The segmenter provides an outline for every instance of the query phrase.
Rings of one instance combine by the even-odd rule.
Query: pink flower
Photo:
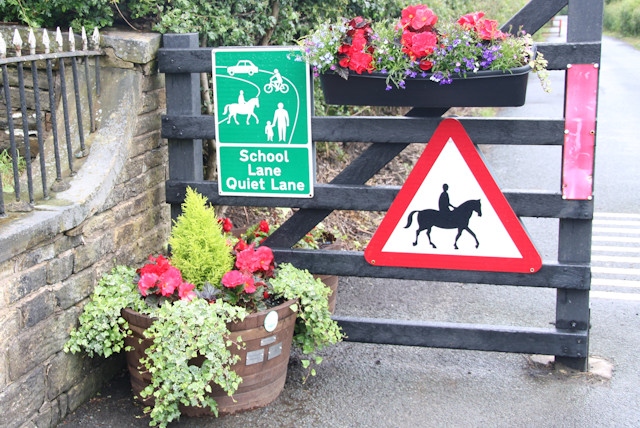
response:
[[[457,23],[467,30],[472,30],[476,31],[478,22],[484,17],[484,12],[475,12],[464,15],[458,19]]]
[[[255,292],[256,288],[252,274],[243,273],[237,270],[233,270],[228,272],[223,276],[222,281],[223,286],[229,288],[235,288],[239,286],[244,286],[244,291],[251,294],[251,293]]]
[[[256,271],[258,267],[257,262],[255,255],[255,250],[253,246],[251,246],[246,249],[239,252],[236,257],[236,268],[241,271],[246,272],[252,273]]]
[[[257,287],[256,286],[253,276],[249,275],[247,275],[246,280],[244,284],[244,292],[248,294],[251,294],[255,292]]]
[[[266,271],[270,268],[273,263],[274,257],[272,250],[268,247],[261,246],[256,249],[255,254],[260,271],[261,270]]]
[[[429,29],[434,26],[437,22],[438,18],[432,10],[425,5],[418,5],[414,6],[410,6],[405,9],[411,9],[407,11],[406,18],[410,28],[416,31]],[[402,18],[405,18],[405,14],[403,10]]]
[[[178,288],[178,293],[181,300],[187,300],[189,301],[196,297],[196,293],[193,291],[195,287],[194,284],[193,284],[186,282],[181,283]]]
[[[161,294],[166,297],[171,296],[175,291],[183,282],[183,280],[180,271],[174,267],[170,267],[165,273],[161,275],[158,281],[158,285],[160,289]]]
[[[146,273],[141,276],[138,285],[139,290],[142,296],[147,296],[149,290],[155,287],[158,281],[159,277],[156,273]]]
[[[221,281],[224,287],[230,288],[234,288],[245,283],[244,276],[239,270],[233,270],[228,272],[223,276]]]

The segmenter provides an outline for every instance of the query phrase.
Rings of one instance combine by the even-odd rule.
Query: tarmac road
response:
[[[302,385],[302,370],[296,359],[292,358],[284,391],[273,404],[261,409],[223,418],[182,418],[174,427],[488,427],[640,427],[640,363],[636,354],[640,337],[640,300],[605,296],[592,299],[590,361],[595,365],[589,373],[581,373],[547,364],[545,359],[526,355],[353,343],[345,342],[328,350],[316,377]],[[418,282],[362,278],[341,278],[337,309],[337,315],[363,316],[547,327],[555,320],[555,290],[468,284]],[[83,427],[147,427],[149,421],[132,401],[127,375],[117,378],[96,397],[66,418],[60,426],[67,428]],[[638,138],[637,108],[610,98],[628,96],[627,88],[610,82],[614,80],[608,52],[618,41],[604,38],[601,74],[599,141],[623,141],[625,150]],[[638,167],[626,171],[632,160],[626,152],[620,154],[622,164],[607,160],[597,164],[596,174],[623,170],[630,187],[622,186],[620,194],[637,202]],[[552,110],[563,106],[539,104],[532,81],[526,107],[505,110],[504,114],[558,117]],[[604,201],[596,199],[596,212],[611,209],[622,213],[638,213],[637,205],[621,202],[621,195],[610,202],[605,194]],[[488,156],[496,176],[512,162],[490,151]],[[632,122],[608,118],[613,108],[636,117]],[[606,193],[614,183],[596,176],[596,190]],[[559,186],[558,165],[552,165],[555,176],[547,177],[552,190]],[[555,247],[542,245],[542,258],[553,257]],[[624,64],[639,53],[623,44],[626,54]],[[545,228],[533,224],[533,239]],[[538,115],[535,108],[543,108],[546,114]]]

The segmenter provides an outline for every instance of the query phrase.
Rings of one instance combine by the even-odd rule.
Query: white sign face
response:
[[[396,226],[383,248],[383,252],[392,252],[422,254],[434,254],[480,256],[510,258],[522,258],[520,253],[458,149],[450,138],[402,216],[403,221]],[[446,185],[449,203],[457,208],[470,200],[480,200],[482,216],[478,216],[477,212],[471,210],[468,225],[469,230],[474,233],[479,244],[476,249],[476,239],[464,229],[457,241],[457,250],[454,245],[458,232],[457,228],[446,229],[433,226],[430,231],[430,240],[425,229],[420,230],[419,212],[426,210],[439,211],[439,199],[445,191],[443,185]],[[413,245],[418,231],[417,245]]]
[[[535,273],[542,267],[542,260],[515,213],[488,170],[477,149],[460,123],[454,119],[444,119],[438,126],[422,154],[397,195],[364,252],[365,259],[372,265],[420,268]]]
[[[266,316],[264,320],[264,325],[265,329],[267,332],[271,332],[275,330],[277,326],[279,318],[278,315],[277,311],[270,311]]]

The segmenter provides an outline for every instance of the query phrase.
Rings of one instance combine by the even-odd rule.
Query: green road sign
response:
[[[310,76],[307,63],[295,59],[296,53],[292,47],[253,47],[249,48],[226,48],[212,49],[213,87],[218,158],[219,190],[220,195],[287,197],[313,197],[313,158],[311,136]]]

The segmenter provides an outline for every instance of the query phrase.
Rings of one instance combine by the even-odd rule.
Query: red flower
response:
[[[358,32],[365,32],[370,29],[370,24],[361,16],[357,16],[350,20],[348,24],[351,29],[346,32],[347,36],[352,36]]]
[[[466,29],[475,31],[482,40],[504,40],[508,35],[499,30],[497,21],[484,18],[484,12],[475,12],[463,16],[456,22]]]
[[[218,224],[219,222],[222,226],[223,231],[226,233],[230,232],[233,228],[233,226],[232,221],[228,218],[224,218],[222,219],[218,219]]]
[[[267,221],[265,220],[261,220],[259,223],[259,231],[261,232],[268,233],[270,229],[270,227]]]
[[[402,35],[401,42],[403,46],[403,51],[413,59],[419,59],[432,53],[437,45],[437,36],[431,32],[425,32],[417,33],[406,31]]]
[[[477,24],[476,33],[484,40],[503,40],[508,36],[504,33],[498,29],[498,22],[494,20],[484,19]]]
[[[374,68],[373,63],[373,58],[371,54],[363,52],[354,52],[351,56],[349,64],[349,68],[359,74],[365,71],[373,71]]]
[[[358,32],[353,36],[349,52],[351,54],[364,51],[368,41],[364,34],[362,32]]]
[[[171,267],[169,261],[163,256],[159,254],[157,258],[150,255],[148,259],[151,263],[145,264],[138,272],[141,276],[148,273],[154,273],[159,276],[165,272]]]
[[[433,64],[431,61],[422,59],[419,63],[419,68],[424,71],[427,71],[431,69],[433,65]]]
[[[249,244],[245,241],[243,239],[239,239],[234,248],[234,250],[237,254],[238,253],[248,248],[249,248]]]

